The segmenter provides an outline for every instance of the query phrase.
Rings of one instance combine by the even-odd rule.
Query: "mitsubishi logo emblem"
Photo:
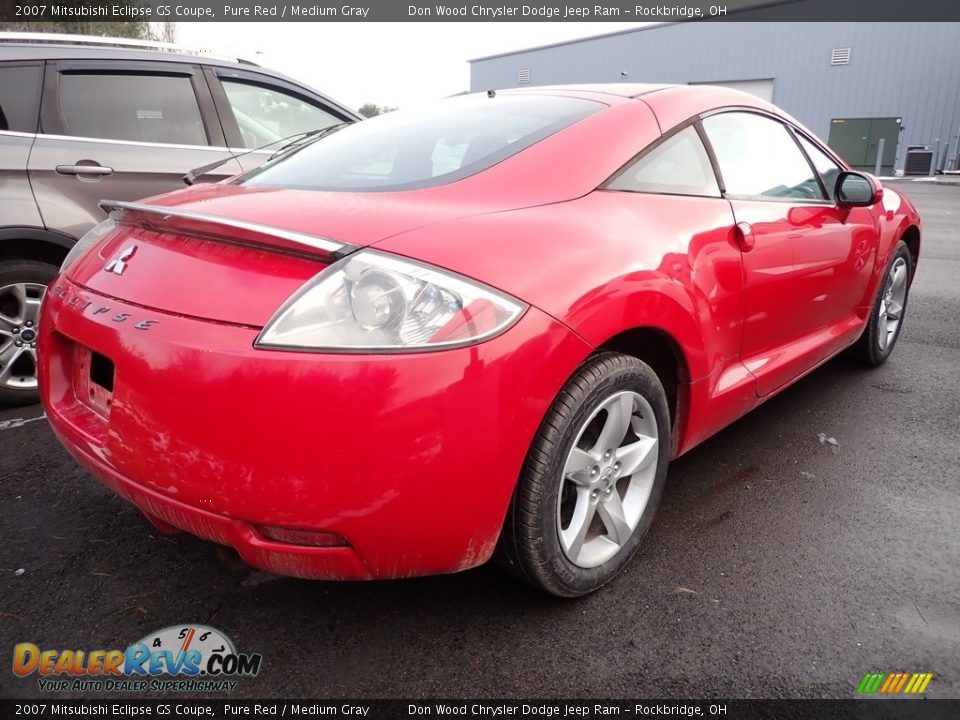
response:
[[[137,249],[137,245],[130,245],[124,249],[115,257],[108,262],[103,269],[107,272],[112,272],[117,275],[122,275],[127,266],[127,262],[133,257]]]

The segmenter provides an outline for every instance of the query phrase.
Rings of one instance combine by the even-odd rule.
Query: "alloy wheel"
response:
[[[904,258],[898,257],[891,266],[886,278],[883,292],[878,310],[877,339],[880,350],[885,351],[895,337],[901,323],[907,290],[907,264]]]
[[[595,410],[579,430],[564,466],[557,507],[560,544],[568,560],[575,565],[585,568],[597,567],[613,558],[630,539],[637,527],[649,500],[657,472],[659,438],[655,414],[647,400],[637,392],[623,391],[611,395]]]
[[[0,387],[12,389],[37,389],[37,365],[36,344],[38,336],[38,321],[41,302],[46,288],[43,284],[26,282],[6,285],[0,288]]]

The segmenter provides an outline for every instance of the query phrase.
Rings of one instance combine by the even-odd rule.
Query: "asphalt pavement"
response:
[[[263,654],[260,676],[240,681],[233,698],[512,697],[852,697],[865,672],[933,672],[927,696],[960,698],[960,192],[960,188],[905,181],[896,185],[917,203],[925,221],[920,264],[898,348],[886,366],[868,372],[841,356],[673,464],[659,514],[640,554],[616,581],[592,596],[569,602],[542,595],[487,567],[451,576],[388,582],[339,584],[288,579],[223,563],[215,546],[186,535],[162,538],[136,511],[80,471],[53,437],[38,406],[0,411],[0,655],[0,697],[38,696],[36,677],[16,678],[9,667],[14,643],[31,642],[45,648],[122,648],[159,628],[182,623],[207,623],[230,635],[239,650]]]

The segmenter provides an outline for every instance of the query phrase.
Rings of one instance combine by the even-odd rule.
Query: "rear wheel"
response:
[[[592,592],[614,577],[633,556],[651,524],[665,482],[670,440],[669,412],[663,387],[651,368],[636,358],[607,352],[588,361],[564,387],[541,426],[529,454],[509,510],[496,555],[498,562],[512,573],[538,587],[559,596],[572,597]]]
[[[905,243],[900,241],[887,267],[885,275],[878,292],[867,326],[855,347],[858,354],[862,361],[871,366],[876,366],[885,362],[892,351],[899,337],[907,304],[911,273],[911,255]]]
[[[27,260],[16,260],[0,263],[0,406],[7,406],[29,404],[37,401],[37,363],[36,346],[40,305],[47,285],[58,273],[57,267],[43,262]]]

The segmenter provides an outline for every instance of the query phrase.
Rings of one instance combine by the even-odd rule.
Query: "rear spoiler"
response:
[[[355,250],[354,246],[327,238],[245,221],[167,207],[108,200],[100,201],[99,206],[117,222],[155,231],[165,231],[212,241],[248,246],[332,261],[348,255]]]

